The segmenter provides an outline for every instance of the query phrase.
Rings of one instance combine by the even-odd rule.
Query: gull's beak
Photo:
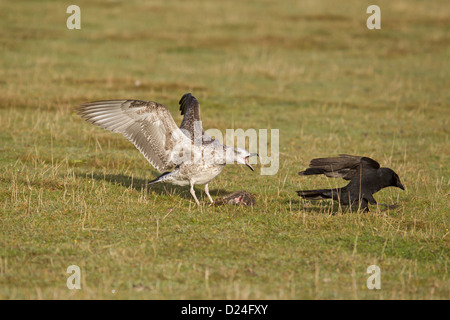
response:
[[[245,158],[245,162],[246,166],[248,166],[254,173],[254,169],[248,162],[248,158],[253,156],[257,156],[259,157],[258,153],[251,153],[250,155]]]

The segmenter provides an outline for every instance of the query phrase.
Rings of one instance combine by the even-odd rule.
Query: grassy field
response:
[[[72,1],[30,1],[0,2],[0,299],[443,299],[450,299],[448,271],[450,210],[449,133],[450,99],[450,11],[447,1],[376,1],[381,9],[381,30],[368,30],[366,25],[368,1],[196,1],[76,1],[81,9],[81,30],[66,29],[67,7]],[[83,122],[74,112],[77,105],[91,100],[126,98],[158,101],[169,108],[178,124],[182,121],[178,109],[178,98],[190,91],[201,101],[204,128],[280,129],[280,167],[277,175],[261,177],[259,164],[254,174],[244,166],[230,165],[209,185],[213,197],[244,189],[258,196],[254,207],[210,207],[202,188],[196,188],[204,206],[196,207],[187,188],[159,185],[147,190],[146,183],[158,174],[127,139]],[[407,191],[389,188],[374,195],[380,203],[398,203],[396,210],[373,207],[369,214],[345,213],[330,202],[309,203],[299,199],[294,191],[342,183],[324,178],[301,178],[297,174],[313,157],[332,156],[341,153],[370,156],[398,173]],[[66,267],[77,264],[81,269],[82,290],[68,290]],[[366,289],[367,267],[375,264],[381,268],[381,290]]]

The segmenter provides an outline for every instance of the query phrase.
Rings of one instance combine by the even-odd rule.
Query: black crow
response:
[[[381,168],[379,163],[371,158],[347,155],[342,154],[338,157],[313,159],[310,163],[309,168],[299,173],[301,176],[323,174],[328,177],[341,178],[351,181],[345,187],[333,189],[324,189],[297,191],[298,195],[303,198],[311,200],[332,199],[338,201],[341,205],[360,207],[363,212],[369,211],[368,204],[377,204],[376,200],[373,198],[373,194],[384,188],[392,186],[405,190],[397,174],[391,168]]]

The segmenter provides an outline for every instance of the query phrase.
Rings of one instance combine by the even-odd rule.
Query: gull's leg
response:
[[[194,199],[197,205],[200,206],[200,204],[196,196],[194,188],[194,184],[191,183],[191,185],[190,192]]]
[[[215,203],[214,202],[212,198],[209,193],[208,183],[207,185],[206,183],[205,188],[205,192],[209,199],[211,203]]]

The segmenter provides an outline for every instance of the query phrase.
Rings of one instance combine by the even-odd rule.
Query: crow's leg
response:
[[[371,194],[369,195],[366,194],[363,199],[367,201],[368,203],[373,205],[377,205],[377,202]]]
[[[360,205],[360,209],[362,213],[370,212],[369,211],[368,201],[364,198],[362,200],[361,198]]]
[[[397,204],[393,204],[391,205],[378,203],[377,205],[386,207],[381,211],[391,210],[389,209],[395,209],[399,207],[399,205]]]

